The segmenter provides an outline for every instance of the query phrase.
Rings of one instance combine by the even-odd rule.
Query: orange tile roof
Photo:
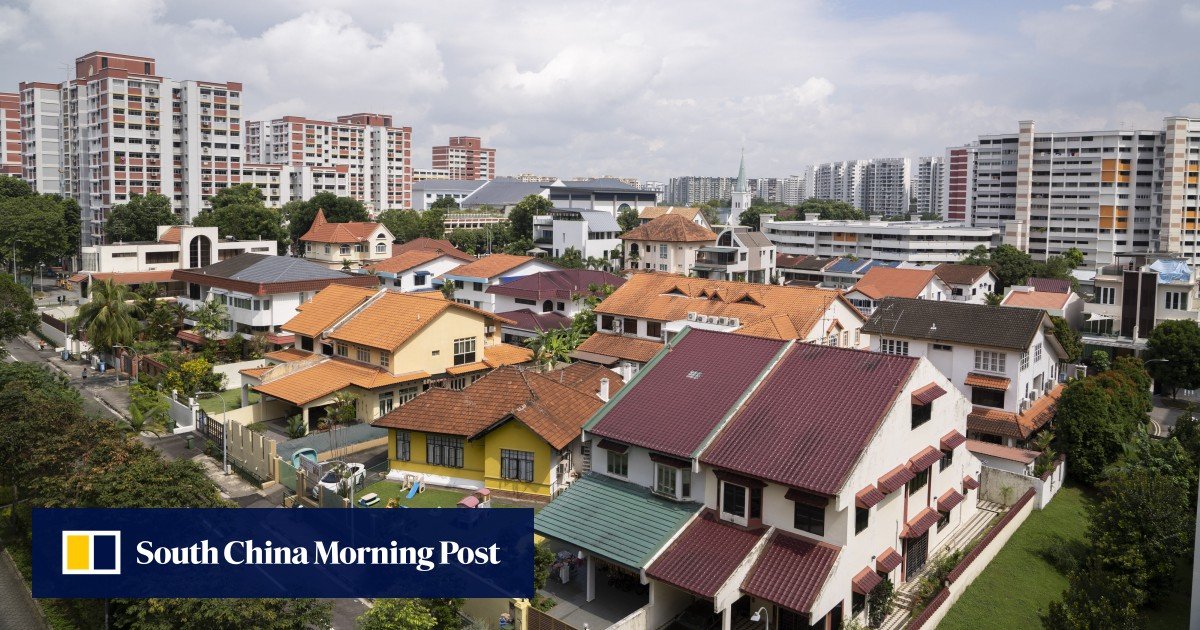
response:
[[[366,266],[364,270],[388,273],[399,273],[434,260],[447,254],[432,250],[411,250],[398,254],[374,264]]]
[[[661,343],[601,332],[596,332],[578,346],[577,351],[629,360],[643,363],[647,362],[663,347]]]
[[[980,387],[997,390],[1007,390],[1011,381],[1007,378],[979,373],[969,373],[965,379],[964,384],[971,387]]]
[[[509,344],[497,344],[484,348],[484,362],[491,367],[499,367],[529,362],[533,359],[533,350]]]
[[[318,209],[310,229],[299,239],[304,242],[329,243],[356,243],[367,239],[381,226],[377,222],[357,222],[331,223],[327,221],[322,209]]]
[[[420,237],[404,243],[394,243],[390,252],[394,256],[410,251],[419,250],[439,251],[445,254],[464,261],[469,262],[475,260],[474,257],[454,247],[448,240],[442,239],[433,239],[426,237]]]
[[[858,316],[857,310],[842,297],[840,292],[832,289],[770,285],[691,278],[666,274],[635,273],[618,289],[595,308],[598,314],[666,321],[684,320],[692,312],[712,316],[738,318],[742,327],[739,331],[748,335],[782,339],[804,338],[821,320],[834,301],[841,299],[852,316]]]
[[[455,268],[445,274],[462,277],[479,278],[493,278],[533,260],[534,257],[505,254],[492,254]]]
[[[302,406],[335,393],[350,386],[355,386],[367,390],[409,382],[424,380],[431,375],[422,371],[393,375],[384,369],[333,357],[323,357],[308,366],[296,366],[287,363],[274,367],[282,374],[276,377],[270,372],[260,375],[264,382],[251,388],[255,391]]]
[[[689,220],[694,222],[696,215],[703,212],[699,207],[653,206],[642,209],[638,217],[643,220],[652,220],[661,216],[672,214],[683,216]]]
[[[1038,398],[1026,411],[1018,414],[998,409],[976,406],[968,415],[968,429],[974,432],[1026,439],[1047,424],[1055,415],[1058,401],[1065,386],[1059,383],[1051,392]]]
[[[503,366],[460,391],[440,388],[432,388],[373,422],[373,426],[405,430],[422,431],[477,438],[511,418],[524,424],[555,448],[560,450],[579,436],[582,425],[604,404],[592,391],[575,387],[558,371],[543,373]],[[604,375],[612,382],[610,394],[620,388],[624,381],[614,372],[604,369]]]
[[[394,351],[449,308],[471,312],[501,323],[508,321],[493,314],[465,305],[445,300],[440,293],[410,294],[387,291],[328,333],[329,338],[365,346]]]
[[[288,348],[270,352],[263,354],[264,358],[282,363],[303,359],[312,355],[311,352],[295,348]]]
[[[314,338],[339,319],[377,293],[377,289],[354,287],[334,284],[320,291],[309,301],[297,307],[298,314],[282,326],[283,330]]]
[[[859,292],[873,299],[881,299],[887,297],[898,297],[915,298],[919,296],[933,279],[936,274],[931,270],[891,268],[882,266],[877,266],[871,268],[850,290]]]
[[[240,369],[238,373],[255,378],[261,378],[263,374],[270,370],[272,366],[263,366],[265,367],[247,368]]]
[[[168,230],[164,231],[162,235],[158,237],[158,242],[163,243],[174,243],[176,244],[181,243],[181,228],[178,226],[171,226]]]
[[[1006,306],[1047,310],[1062,310],[1066,305],[1071,295],[1070,293],[1057,293],[1033,291],[1011,291],[1000,304]]]
[[[713,231],[698,225],[686,217],[678,214],[664,214],[621,235],[622,240],[669,242],[706,242],[715,241],[717,236]]]

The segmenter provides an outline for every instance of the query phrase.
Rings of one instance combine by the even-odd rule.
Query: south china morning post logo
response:
[[[61,533],[62,553],[62,575],[119,575],[121,571],[120,544],[121,531],[88,531],[66,530]]]

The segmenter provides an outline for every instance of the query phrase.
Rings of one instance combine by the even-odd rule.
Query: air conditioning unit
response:
[[[692,322],[696,321],[697,317],[697,313],[695,312],[688,312],[687,315],[687,320]]]
[[[1043,391],[1048,394],[1054,389],[1055,383],[1051,380],[1044,383],[1043,387]]]
[[[1031,404],[1029,400],[1025,399],[1020,402],[1019,409],[1021,413],[1027,412]]]
[[[720,317],[719,319],[718,317],[718,324],[723,326],[726,325],[728,320],[724,317]]]
[[[729,318],[729,325],[736,328],[740,326],[740,322],[738,318]]]

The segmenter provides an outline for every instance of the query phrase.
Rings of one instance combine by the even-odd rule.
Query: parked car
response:
[[[325,471],[312,489],[313,498],[319,497],[321,487],[331,492],[338,492],[343,489],[348,489],[352,483],[355,488],[360,487],[365,482],[366,468],[364,464],[358,463],[333,462]]]

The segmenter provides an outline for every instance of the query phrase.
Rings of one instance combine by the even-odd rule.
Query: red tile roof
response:
[[[964,385],[971,387],[980,387],[1002,391],[1009,389],[1010,379],[1002,377],[976,373],[969,373],[964,381]]]
[[[914,391],[911,396],[913,405],[927,405],[946,394],[946,390],[935,383],[930,383]]]
[[[877,482],[879,489],[885,494],[889,494],[898,490],[906,483],[914,478],[915,475],[907,466],[902,464],[881,476]]]
[[[979,265],[969,265],[949,263],[942,263],[933,269],[934,273],[944,282],[948,284],[967,285],[973,284],[990,271],[990,267]]]
[[[885,551],[878,555],[876,562],[876,570],[885,573],[889,573],[901,564],[902,560],[902,555],[889,546]]]
[[[856,593],[864,595],[871,592],[878,584],[882,582],[882,577],[869,567],[866,567],[852,578],[852,590]]]
[[[445,273],[442,277],[448,276],[474,278],[488,279],[502,275],[536,259],[534,257],[496,253],[478,259],[459,266]]]
[[[701,458],[705,463],[829,496],[839,492],[854,464],[907,383],[919,359],[809,344],[795,344]],[[736,352],[721,352],[712,359],[719,362],[740,354]]]
[[[882,501],[886,497],[880,490],[873,485],[869,485],[856,493],[856,506],[864,508],[870,508]]]
[[[589,433],[681,457],[691,457],[757,379],[774,361],[777,354],[786,346],[786,342],[694,329],[688,329],[658,361],[604,413],[590,424]]]
[[[514,323],[506,327],[517,329],[537,332],[571,327],[573,319],[554,312],[536,313],[529,309],[521,309],[519,310],[497,313],[497,315]]]
[[[364,267],[364,271],[371,271],[397,274],[433,261],[445,255],[444,253],[430,250],[410,250],[399,254],[395,254],[388,258]]]
[[[938,499],[937,506],[940,512],[948,513],[964,499],[963,494],[952,488],[943,493]]]
[[[966,440],[967,450],[973,453],[1021,463],[1027,465],[1034,462],[1040,454],[1039,452],[1021,448],[1012,447],[975,440]]]
[[[319,209],[309,229],[300,239],[303,242],[330,243],[356,243],[367,239],[380,227],[380,223],[370,222],[357,222],[331,223],[327,221],[322,209]]]
[[[952,430],[940,439],[940,450],[947,451],[951,451],[964,443],[967,439],[961,433],[956,430]]]
[[[180,226],[171,226],[158,237],[158,242],[163,243],[172,243],[177,244],[181,243],[181,230]]]
[[[762,529],[751,530],[722,522],[713,509],[706,509],[691,522],[646,570],[647,575],[698,596],[711,599],[747,557],[766,531]]]
[[[772,535],[759,559],[742,584],[742,590],[747,594],[767,600],[799,613],[808,613],[820,589],[824,584],[839,554],[839,548],[778,530]]]
[[[926,447],[909,459],[908,465],[911,470],[915,472],[919,472],[927,469],[942,458],[943,454],[939,449],[932,447]]]
[[[576,352],[591,356],[577,356],[578,359],[595,362],[600,361],[609,364],[608,359],[624,359],[640,363],[646,363],[663,348],[663,343],[597,331],[585,340],[576,348]]]
[[[406,252],[420,250],[440,252],[466,262],[474,261],[474,257],[456,248],[446,239],[433,239],[425,237],[420,237],[404,243],[393,243],[391,251],[392,256],[396,256]]]
[[[979,482],[969,475],[963,477],[963,482],[964,488],[968,490],[973,490],[979,488],[980,485]]]
[[[1064,279],[1040,278],[1031,278],[1027,279],[1025,285],[1033,287],[1037,292],[1069,293],[1071,290],[1071,281]]]
[[[940,514],[935,510],[931,508],[925,508],[915,516],[908,521],[900,535],[901,538],[916,538],[927,532],[940,518]]]

